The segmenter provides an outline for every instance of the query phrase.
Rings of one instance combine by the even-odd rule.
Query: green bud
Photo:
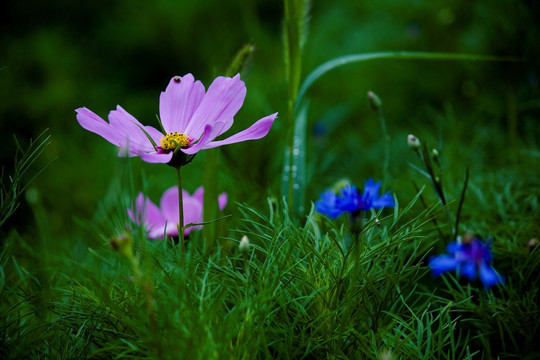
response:
[[[368,91],[367,95],[369,103],[373,109],[374,110],[378,110],[381,108],[382,104],[382,102],[378,95],[376,94],[372,91]]]
[[[255,50],[255,46],[252,44],[246,44],[237,52],[226,73],[226,76],[234,76],[242,70],[251,56]]]
[[[128,234],[121,234],[116,236],[115,236],[110,240],[110,244],[113,249],[113,250],[117,251],[121,254],[127,258],[131,258],[133,256],[132,249],[132,239],[130,235]]]
[[[250,243],[248,237],[245,235],[244,235],[241,240],[238,247],[240,252],[244,253],[249,251],[250,245]]]
[[[351,184],[350,180],[346,178],[342,178],[334,183],[330,188],[331,191],[335,193],[339,193],[341,189],[345,188],[346,185],[350,185]]]

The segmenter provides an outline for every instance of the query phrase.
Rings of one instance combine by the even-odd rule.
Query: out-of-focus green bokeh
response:
[[[159,96],[172,76],[192,73],[208,87],[214,77],[223,73],[237,50],[250,41],[257,49],[242,75],[248,90],[243,109],[238,114],[231,132],[242,130],[259,118],[279,110],[281,114],[269,135],[263,140],[233,145],[222,150],[219,191],[228,191],[232,200],[254,202],[279,193],[279,176],[285,135],[286,95],[282,45],[282,3],[278,1],[163,1],[20,1],[5,2],[0,9],[0,124],[1,162],[9,175],[15,152],[13,134],[24,143],[48,128],[53,140],[39,163],[58,157],[33,184],[54,233],[67,234],[74,218],[90,218],[121,167],[116,148],[98,136],[79,127],[73,110],[84,105],[104,118],[119,104],[143,123],[156,126]],[[312,1],[308,36],[304,51],[303,77],[323,61],[346,54],[391,50],[454,52],[522,57],[522,62],[507,63],[384,60],[343,67],[325,76],[307,93],[310,100],[308,163],[312,180],[307,194],[313,196],[340,177],[348,177],[359,183],[369,177],[381,177],[382,142],[379,121],[366,102],[366,92],[373,89],[382,99],[392,141],[391,173],[396,175],[405,168],[406,134],[413,133],[436,141],[454,129],[464,143],[481,142],[488,162],[511,151],[515,145],[537,147],[540,109],[540,79],[538,55],[540,5],[533,1],[484,0],[474,1],[396,1],[337,1]],[[145,172],[151,197],[157,202],[162,191],[175,183],[174,169],[161,165],[146,164],[135,158],[132,166]],[[201,184],[204,165],[204,152],[184,172],[184,185],[191,192]],[[31,226],[32,211],[25,201],[8,226]],[[495,137],[492,132],[482,133],[482,128],[501,129]],[[468,155],[458,153],[455,158],[467,161]],[[453,123],[446,122],[440,134],[441,123],[451,117]]]

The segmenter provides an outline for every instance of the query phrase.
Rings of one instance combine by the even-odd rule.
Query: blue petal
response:
[[[440,256],[432,257],[429,261],[429,266],[431,269],[434,276],[437,276],[445,272],[455,270],[458,265],[457,260],[453,257],[446,255],[438,255]]]
[[[463,264],[463,265],[460,269],[460,274],[466,277],[470,280],[475,280],[477,275],[476,266],[476,264],[472,262],[467,262]]]
[[[360,209],[360,201],[359,194],[357,190],[356,186],[347,184],[340,191],[341,196],[338,201],[340,210],[341,208],[343,211],[354,212]]]
[[[336,194],[329,190],[325,190],[327,191],[321,194],[321,199],[315,202],[316,210],[318,212],[326,215],[332,218],[336,218],[341,215],[344,211],[339,207],[338,200]]]
[[[486,263],[485,262],[481,262],[479,266],[479,277],[483,284],[485,288],[488,288],[499,283],[503,283],[504,279],[496,273],[494,269]]]
[[[491,242],[489,241],[485,243],[479,242],[482,248],[482,256],[484,261],[489,264],[490,263],[492,258],[491,251]]]
[[[455,254],[458,252],[463,252],[464,250],[464,245],[462,244],[460,244],[454,241],[454,242],[449,243],[447,246],[447,252],[451,254]]]
[[[371,177],[366,183],[364,187],[364,190],[362,198],[366,203],[370,203],[373,201],[377,200],[379,192],[381,186],[381,182],[377,182],[375,183]]]
[[[371,202],[371,207],[377,209],[385,207],[393,207],[395,206],[394,197],[390,194],[392,193],[388,192],[384,194],[384,195],[377,199],[373,199],[372,204]]]

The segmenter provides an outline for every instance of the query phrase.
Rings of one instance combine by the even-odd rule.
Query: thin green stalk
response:
[[[293,167],[294,155],[293,157],[294,130],[293,132],[291,129],[290,134],[288,149],[289,155],[289,165],[288,188],[288,199],[289,209],[291,212],[294,211],[294,183],[293,174],[294,176]]]
[[[219,148],[206,150],[205,157],[206,155],[206,161],[203,179],[204,184],[203,207],[203,217],[204,221],[211,221],[208,225],[204,226],[202,230],[204,235],[204,247],[205,251],[210,251],[214,249],[216,236],[216,223],[212,220],[216,219],[218,212],[218,182],[217,175]]]
[[[219,207],[217,202],[218,196],[219,186],[217,173],[219,161],[220,148],[214,148],[205,151],[206,158],[203,179],[204,190],[203,201],[203,220],[209,224],[202,228],[204,240],[204,252],[212,251],[215,247],[216,240],[220,234],[215,221],[218,214]],[[254,45],[248,43],[241,48],[236,54],[225,73],[225,76],[232,77],[241,72],[249,59],[253,53],[255,49]]]
[[[377,110],[385,143],[385,150],[383,168],[383,182],[384,186],[387,186],[389,166],[390,152],[390,137],[387,128],[386,121],[381,109],[380,108]]]
[[[183,199],[182,190],[181,173],[181,169],[180,165],[177,169],[178,190],[179,208],[179,215],[178,232],[179,236],[180,248],[183,253],[185,245],[184,242],[184,232],[183,209]]]
[[[467,189],[469,178],[469,168],[466,169],[465,179],[458,206],[456,215],[455,228],[454,226],[453,238],[454,242],[456,240],[458,232],[459,232],[459,225],[461,214],[462,209],[465,198],[465,194]]]
[[[294,154],[293,156],[294,144],[295,115],[294,111],[300,82],[302,63],[302,46],[304,41],[306,30],[308,3],[306,0],[284,0],[285,20],[284,36],[285,64],[286,75],[288,90],[287,116],[289,120],[287,149],[289,153],[288,160],[289,171],[288,172],[288,197],[289,209],[293,212],[294,190],[293,167]]]

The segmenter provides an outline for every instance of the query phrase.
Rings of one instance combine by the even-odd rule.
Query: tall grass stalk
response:
[[[19,198],[31,182],[43,172],[55,159],[51,159],[46,165],[39,169],[27,179],[25,179],[28,173],[50,143],[50,135],[47,135],[47,129],[37,136],[35,140],[31,139],[27,148],[24,150],[16,137],[14,139],[16,147],[16,151],[14,163],[14,170],[13,174],[8,176],[9,181],[6,181],[3,166],[0,176],[0,227],[4,224],[7,219],[16,211],[19,205]]]
[[[373,92],[374,91],[369,91],[367,95],[368,96],[368,100],[372,108],[378,115],[382,133],[384,141],[384,157],[382,170],[383,174],[382,179],[383,186],[387,186],[388,182],[390,157],[390,136],[388,132],[386,121],[382,109],[382,102],[378,95]]]
[[[220,147],[205,150],[206,161],[205,163],[203,179],[204,192],[203,199],[203,222],[208,224],[203,227],[204,243],[204,251],[206,252],[215,250],[216,239],[218,236],[217,226],[215,222],[218,214],[218,204],[217,200],[219,192],[219,181],[218,172],[220,169]],[[224,75],[230,77],[232,77],[241,72],[251,57],[255,50],[255,46],[250,43],[245,45],[236,53]]]
[[[303,204],[294,204],[294,194],[295,174],[294,170],[295,128],[296,119],[295,104],[297,101],[298,91],[300,84],[302,69],[302,50],[307,34],[309,4],[309,0],[284,0],[285,17],[284,18],[284,51],[285,73],[287,84],[287,111],[288,127],[287,125],[288,140],[285,154],[283,184],[283,195],[286,197],[292,212],[298,206],[303,206]],[[303,136],[297,136],[300,140]]]

